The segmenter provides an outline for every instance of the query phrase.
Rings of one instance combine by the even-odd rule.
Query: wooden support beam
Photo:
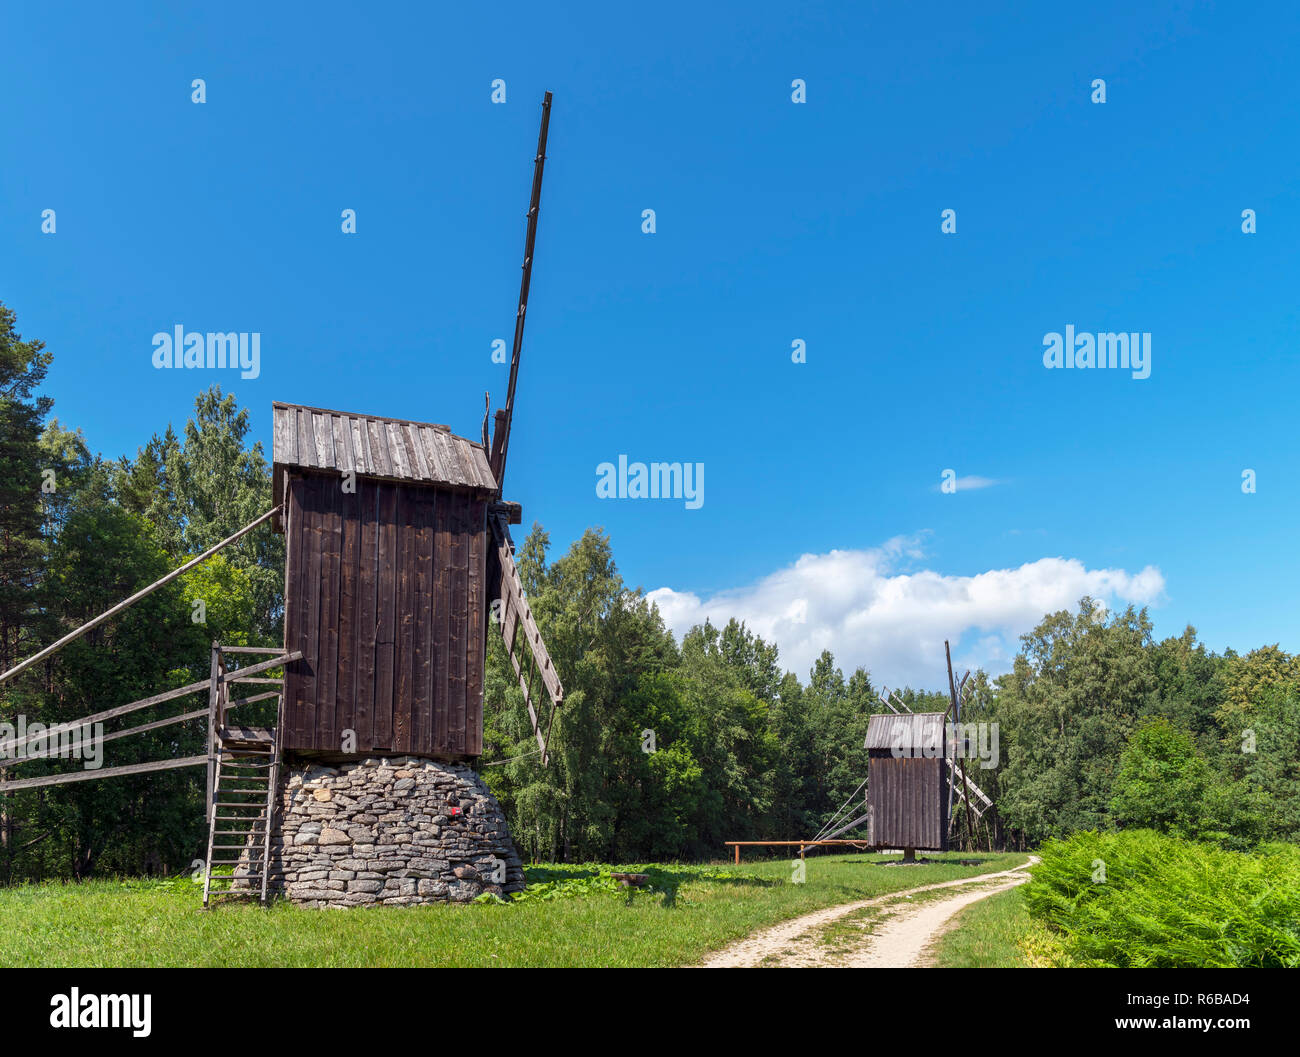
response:
[[[276,514],[281,508],[277,506],[229,537],[130,597],[89,621],[0,676],[1,684],[71,642],[82,636],[106,620],[119,613],[202,562],[237,540]]]
[[[217,748],[217,732],[220,721],[219,716],[221,657],[218,642],[214,641],[211,648],[209,690],[207,744],[207,774],[204,799],[205,805],[205,821],[210,823],[215,809],[213,805],[215,800]]]
[[[283,647],[257,647],[235,646],[220,646],[222,653],[247,654],[279,654],[283,652]]]
[[[563,688],[527,602],[513,557],[513,550],[504,519],[499,516],[491,519],[497,550],[497,558],[501,567],[501,586],[504,605],[503,633],[507,633],[507,649],[513,649],[518,626],[522,626],[525,638],[534,657],[539,673],[548,693],[557,706],[563,703]]]
[[[499,626],[508,656],[524,697],[535,738],[541,751],[543,766],[548,762],[549,738],[556,711],[563,701],[563,689],[525,597],[513,558],[513,549],[504,515],[498,512],[488,519],[493,533],[500,576],[500,591],[502,603]],[[551,700],[550,719],[545,735],[533,698],[530,673],[536,670]],[[521,627],[532,657],[533,665],[527,678],[516,647]]]
[[[280,691],[269,691],[248,697],[232,701],[227,704],[227,711],[248,704],[280,696]]]
[[[207,707],[173,717],[152,722],[120,731],[111,732],[102,736],[99,740],[101,744],[136,734],[205,717],[210,713]],[[280,696],[277,690],[229,702],[225,705],[227,712],[242,705]],[[0,769],[14,766],[33,760],[50,758],[56,754],[50,752],[42,752],[11,760],[0,759]]]
[[[837,837],[841,834],[853,829],[870,819],[870,812],[868,812],[835,830],[823,839],[829,840]]]
[[[294,651],[289,653],[285,653],[271,659],[228,672],[224,677],[224,681],[231,682],[244,681],[247,677],[291,663],[302,658],[302,651]]]
[[[203,717],[209,713],[205,708],[181,714],[178,716],[149,723],[121,731],[112,732],[104,735],[98,739],[101,744],[129,736]],[[55,757],[58,753],[46,751],[11,760],[0,760],[0,769],[19,765],[30,761]]]
[[[725,841],[724,846],[802,846],[811,847],[824,844],[833,845],[843,844],[857,846],[870,843],[862,839],[840,839],[836,840],[825,838],[820,839],[788,840],[748,841]]]
[[[522,508],[519,502],[500,501],[492,503],[489,509],[491,514],[495,515],[499,513],[504,515],[508,524],[513,525],[519,525],[522,521]]]
[[[77,728],[89,723],[93,723],[115,718],[122,715],[206,689],[209,685],[209,680],[205,679],[134,702],[51,727],[42,737]],[[24,747],[34,736],[29,734],[0,745],[0,754],[8,755]]]
[[[59,775],[0,783],[0,795],[24,790],[105,778],[147,773],[179,768],[204,765],[207,761],[206,754],[176,759],[93,770],[87,770]]]

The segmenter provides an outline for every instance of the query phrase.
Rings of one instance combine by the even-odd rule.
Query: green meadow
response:
[[[929,884],[1012,868],[1026,861],[1025,854],[953,854],[913,865],[901,865],[896,857],[865,854],[809,858],[803,883],[794,883],[792,863],[786,859],[722,865],[545,866],[527,868],[529,886],[523,898],[510,903],[316,911],[278,902],[268,907],[230,902],[203,912],[200,887],[188,879],[164,881],[101,881],[18,886],[0,890],[0,966],[254,966],[258,967],[363,966],[678,966],[698,963],[706,954],[761,928],[814,910]],[[649,873],[651,881],[641,889],[623,889],[610,875],[614,869]]]

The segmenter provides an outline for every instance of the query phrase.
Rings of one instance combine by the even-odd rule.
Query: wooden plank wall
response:
[[[482,706],[486,611],[486,500],[476,495],[416,485],[356,478],[356,492],[344,492],[339,476],[304,474],[290,477],[285,621],[288,650],[301,650],[304,658],[288,667],[286,682],[283,748],[341,755],[344,730],[356,732],[355,755],[405,753],[455,759],[477,756],[482,752]]]
[[[873,752],[869,757],[868,806],[870,817],[870,839],[873,845],[891,848],[913,848],[931,850],[946,850],[946,762],[940,757],[895,757],[886,752]]]

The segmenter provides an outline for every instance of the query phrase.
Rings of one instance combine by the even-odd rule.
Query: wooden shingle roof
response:
[[[273,407],[274,430],[273,457],[276,497],[280,497],[284,468],[337,473],[353,472],[361,476],[491,492],[497,488],[482,444],[452,434],[448,426],[356,414],[274,402]]]
[[[944,750],[945,722],[946,713],[928,713],[900,714],[875,714],[870,716],[864,748],[872,752],[890,752],[897,751],[904,755],[920,755],[928,748],[930,752],[942,754]]]

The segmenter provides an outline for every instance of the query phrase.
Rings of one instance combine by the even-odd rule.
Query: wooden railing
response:
[[[229,709],[282,694],[282,681],[256,676],[302,657],[301,653],[284,654],[282,648],[231,646],[223,647],[214,640],[209,678],[48,728],[38,735],[28,734],[0,744],[0,794],[73,782],[208,764],[207,798],[211,799],[215,739]],[[144,732],[208,716],[208,752],[201,755],[6,782],[5,769],[57,755],[57,750],[23,754],[13,759],[6,758],[38,739],[47,739],[76,731],[85,733],[89,726],[205,690],[209,693],[208,709],[193,711],[101,736],[100,743]],[[0,675],[2,684],[216,554],[277,514],[282,506],[277,505],[222,541],[72,631]],[[281,689],[231,702],[229,698],[229,685],[236,683],[274,683]],[[277,654],[272,659],[226,672],[225,654],[268,654]]]
[[[61,735],[74,734],[85,737],[93,725],[192,694],[208,691],[209,707],[102,735],[99,744],[208,716],[208,752],[200,755],[9,781],[0,781],[0,794],[88,780],[144,773],[209,764],[208,793],[212,789],[211,770],[218,730],[226,725],[226,714],[231,709],[282,695],[282,690],[272,690],[236,700],[230,700],[230,686],[241,683],[282,684],[280,679],[258,678],[264,673],[301,658],[301,652],[284,653],[279,647],[224,647],[214,641],[209,679],[197,681],[136,701],[43,729],[40,733],[23,735],[0,744],[0,771],[40,759],[48,759],[57,755],[57,747],[10,757],[35,741],[61,740]],[[274,654],[270,659],[236,669],[226,669],[225,654]]]

